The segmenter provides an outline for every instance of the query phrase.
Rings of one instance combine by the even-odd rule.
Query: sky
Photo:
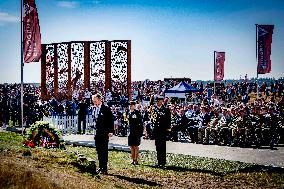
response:
[[[68,41],[99,40],[132,40],[132,80],[158,80],[167,77],[189,77],[193,80],[211,80],[213,76],[213,51],[226,51],[225,72],[225,79],[239,79],[247,74],[249,78],[256,77],[255,32],[255,24],[275,24],[273,38],[271,58],[272,62],[272,70],[270,74],[261,75],[261,77],[284,77],[284,0],[153,0],[74,0],[70,1],[50,0],[36,0],[40,22],[42,43],[51,43]],[[0,0],[0,83],[20,82],[20,58],[21,54],[20,43],[20,0]],[[40,82],[40,63],[32,63],[24,65],[24,82]]]

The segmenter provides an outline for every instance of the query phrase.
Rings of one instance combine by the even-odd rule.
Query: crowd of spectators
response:
[[[6,128],[9,124],[13,126],[17,125],[21,125],[21,84],[6,84],[4,85],[0,85],[0,124]],[[40,120],[43,117],[42,104],[39,97],[40,95],[40,88],[34,85],[25,84],[23,88],[23,104],[24,118],[24,122],[28,125],[33,124],[36,120]]]
[[[186,96],[187,99],[166,98],[164,105],[171,109],[172,117],[172,125],[171,130],[168,135],[168,140],[178,141],[184,139],[197,143],[239,146],[259,146],[269,144],[272,148],[283,136],[283,82],[280,80],[272,80],[269,82],[264,82],[259,85],[259,97],[256,96],[257,90],[257,83],[244,81],[232,83],[222,83],[192,82],[191,85],[200,91],[191,93]],[[72,99],[58,99],[54,96],[48,101],[42,101],[40,97],[40,86],[24,84],[24,122],[27,127],[37,120],[41,120],[43,116],[73,116],[80,115],[82,121],[84,116],[90,114],[91,99],[91,95],[100,92],[105,96],[105,101],[112,109],[115,119],[115,134],[125,136],[127,133],[127,120],[126,115],[128,108],[129,97],[127,96],[125,85],[117,82],[112,82],[112,90],[103,91],[103,84],[98,84],[89,89],[73,91]],[[165,90],[174,86],[180,82],[175,80],[159,81],[153,81],[148,80],[132,82],[132,99],[137,100],[137,109],[141,111],[145,127],[144,138],[151,138],[151,110],[157,96],[163,95]],[[4,127],[9,125],[21,125],[20,84],[14,84],[12,85],[0,85],[0,122]]]

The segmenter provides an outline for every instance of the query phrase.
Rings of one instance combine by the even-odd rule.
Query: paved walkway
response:
[[[278,147],[278,150],[264,149],[243,148],[212,145],[207,145],[187,143],[177,142],[173,142],[167,141],[167,153],[183,154],[188,155],[213,158],[245,162],[250,163],[254,163],[262,165],[270,165],[280,167],[284,167],[284,147]],[[88,146],[95,146],[95,143],[93,135],[65,135],[63,137],[66,143],[76,143],[77,145]],[[127,137],[117,137],[115,136],[110,139],[109,148],[112,149],[114,148],[120,150],[129,151],[129,147],[127,145]],[[142,140],[139,150],[147,150],[154,151],[155,149],[154,140]]]

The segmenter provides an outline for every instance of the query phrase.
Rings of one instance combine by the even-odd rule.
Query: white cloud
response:
[[[9,14],[4,12],[0,12],[0,24],[3,25],[5,23],[15,23],[19,22],[20,18],[16,17],[17,16],[11,15]]]
[[[79,3],[75,1],[59,1],[58,4],[59,7],[68,8],[73,9],[71,8],[75,8],[79,6]]]

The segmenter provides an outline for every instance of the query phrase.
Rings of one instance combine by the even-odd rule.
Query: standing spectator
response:
[[[110,90],[109,89],[106,91],[106,95],[105,93],[106,97],[105,98],[107,103],[110,103],[108,102],[112,101],[112,94]]]
[[[227,86],[227,91],[226,89],[227,95],[228,100],[231,100],[232,96],[231,97],[232,93],[232,90],[230,86]]]
[[[118,129],[119,131],[118,122],[118,112],[115,106],[112,107],[112,112],[114,120],[114,135],[117,136],[118,136]]]
[[[79,98],[79,92],[76,90],[74,90],[72,96],[73,99],[77,102]]]
[[[81,124],[83,120],[83,134],[85,134],[86,126],[86,118],[88,111],[88,107],[87,103],[86,103],[84,98],[83,98],[78,105],[78,134],[81,134]]]
[[[246,104],[249,102],[249,97],[247,93],[244,93],[246,94],[242,97],[242,101],[245,105]]]
[[[90,106],[90,102],[91,94],[92,94],[87,87],[86,90],[84,94],[85,101],[88,107]]]
[[[213,94],[213,90],[210,84],[209,84],[207,88],[207,100],[210,101]]]
[[[58,102],[55,97],[56,96],[52,96],[52,98],[49,102],[51,113],[52,116],[57,116]]]
[[[143,119],[144,127],[144,135],[145,133],[144,139],[149,139],[149,136],[151,132],[150,130],[151,128],[150,129],[151,124],[149,116],[149,112],[146,105],[145,107],[144,105],[144,110],[142,115]]]
[[[3,127],[7,127],[9,122],[9,110],[10,108],[8,95],[7,92],[9,91],[3,91],[3,95],[2,97],[1,104],[0,108],[2,108],[2,114],[1,118],[2,116],[2,121]]]
[[[281,97],[283,95],[283,91],[284,87],[283,86],[283,82],[280,82],[278,85],[278,97]]]
[[[203,81],[202,83],[201,81],[200,85],[199,89],[200,87],[200,92],[203,92]]]

